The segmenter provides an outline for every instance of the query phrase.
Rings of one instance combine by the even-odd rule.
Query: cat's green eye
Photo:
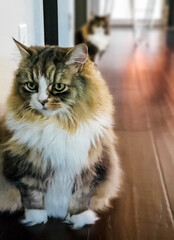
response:
[[[36,84],[33,82],[27,82],[25,86],[27,90],[32,92],[36,92],[38,88],[37,84]]]
[[[53,85],[54,92],[55,91],[56,91],[60,93],[61,92],[65,91],[67,87],[65,84],[59,83],[57,83]]]

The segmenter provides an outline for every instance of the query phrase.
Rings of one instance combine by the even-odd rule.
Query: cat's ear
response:
[[[19,50],[21,54],[22,58],[25,58],[31,55],[31,53],[28,47],[22,44],[13,38],[13,39]]]
[[[105,19],[110,20],[110,14],[106,14],[108,15],[105,15]]]
[[[90,19],[94,19],[96,15],[93,13],[91,13],[90,18]]]
[[[82,43],[77,45],[69,51],[66,55],[66,65],[77,64],[82,65],[86,62],[88,55],[88,49],[86,45],[87,44]]]

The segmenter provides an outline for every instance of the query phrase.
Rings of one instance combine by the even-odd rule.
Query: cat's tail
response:
[[[2,164],[0,164],[0,212],[2,212],[7,211],[11,213],[21,209],[22,207],[22,205],[19,191],[12,185],[7,181],[3,175],[2,170]]]

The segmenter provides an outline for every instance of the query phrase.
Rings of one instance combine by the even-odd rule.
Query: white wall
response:
[[[10,57],[13,52],[14,46],[14,44],[12,40],[12,36],[18,40],[18,28],[19,24],[27,23],[28,37],[28,45],[34,44],[43,45],[44,41],[43,18],[43,11],[42,0],[3,0],[5,1],[0,1],[0,58],[3,57]]]
[[[163,4],[164,0],[114,0],[114,5],[112,13],[112,19],[119,22],[120,20],[124,20],[129,21],[132,19],[132,14],[131,9],[132,7],[131,2],[132,2],[134,6],[134,10],[135,18],[141,20],[148,18],[150,15],[154,21],[162,21],[163,15]],[[154,8],[152,8],[153,4],[154,1]],[[147,7],[151,5],[151,7]],[[149,9],[149,11],[146,10]]]
[[[74,45],[74,0],[58,0],[58,30],[59,46],[62,47],[73,47]]]
[[[133,14],[132,9],[134,9],[134,18],[139,20],[141,19],[142,20],[151,17],[154,21],[158,21],[158,22],[162,21],[163,15],[163,5],[165,0],[89,0],[90,2],[91,8],[91,12],[95,13],[94,14],[102,16],[110,13],[114,22],[123,23],[131,23],[131,22],[133,18]],[[154,10],[151,10],[153,5],[154,2]],[[147,9],[149,10],[151,11],[147,11]]]
[[[88,0],[89,2],[90,9],[91,13],[99,16],[104,16],[111,13],[112,8],[114,3],[114,1],[118,1],[116,0]]]
[[[26,23],[28,28],[27,27],[28,33],[28,45],[44,45],[44,38],[43,15],[43,11],[42,0],[0,0],[0,87],[0,110],[4,104],[9,93],[11,84],[13,79],[14,72],[16,68],[19,61],[18,50],[13,41],[12,36],[18,40],[18,25],[21,24]]]
[[[112,12],[112,19],[117,20],[117,19],[121,20],[126,19],[131,19],[131,0],[117,0],[113,2],[115,3],[114,4]]]

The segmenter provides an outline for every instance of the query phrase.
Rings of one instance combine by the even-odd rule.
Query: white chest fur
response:
[[[97,28],[96,27],[94,34],[88,35],[88,40],[93,44],[98,47],[99,51],[104,51],[106,48],[109,42],[109,39],[108,34],[107,36],[104,32],[104,29],[101,27]]]
[[[30,123],[22,121],[16,121],[12,113],[7,115],[6,122],[9,128],[14,131],[13,135],[12,140],[17,140],[19,143],[27,145],[30,148],[35,149],[41,153],[44,160],[45,161],[51,160],[52,165],[55,169],[55,177],[51,185],[49,186],[48,191],[45,197],[45,207],[49,216],[60,217],[64,217],[66,215],[74,181],[74,176],[79,173],[80,173],[81,169],[88,165],[88,154],[92,144],[95,145],[95,141],[105,133],[107,127],[111,126],[111,121],[109,117],[103,116],[97,116],[94,121],[92,119],[87,122],[81,123],[79,127],[74,135],[70,135],[67,131],[60,129],[53,124],[48,124],[47,122],[43,122],[39,124],[34,123]]]
[[[96,140],[103,135],[108,127],[111,126],[111,121],[110,117],[104,116],[96,116],[95,119],[91,119],[86,122],[81,122],[75,134],[71,135],[66,131],[60,128],[54,124],[46,121],[46,120],[39,123],[31,123],[24,121],[16,121],[12,112],[6,116],[6,123],[10,130],[14,131],[12,139],[17,141],[21,144],[26,144],[30,149],[35,149],[41,153],[44,161],[51,160],[52,166],[55,167],[61,167],[66,169],[72,173],[72,175],[77,174],[84,166],[88,164],[88,153],[90,149],[92,144],[95,145]]]

